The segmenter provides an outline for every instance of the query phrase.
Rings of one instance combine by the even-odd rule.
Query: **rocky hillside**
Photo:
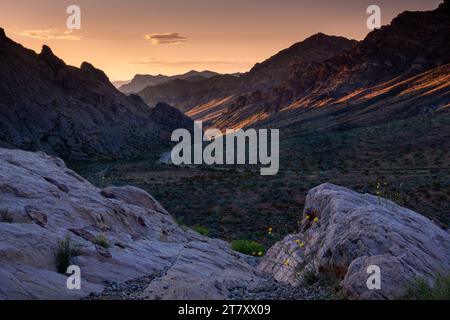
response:
[[[446,0],[436,10],[425,12],[404,12],[394,19],[391,24],[371,33],[363,40],[350,49],[340,53],[322,62],[309,62],[299,61],[289,66],[289,76],[271,91],[253,92],[240,96],[214,124],[220,127],[240,127],[254,124],[263,120],[267,123],[271,123],[273,115],[290,123],[296,122],[305,111],[310,112],[312,118],[318,118],[325,108],[335,108],[332,113],[337,109],[341,112],[357,114],[363,112],[369,113],[374,111],[373,105],[392,104],[392,97],[401,98],[410,92],[409,88],[400,87],[404,81],[409,81],[434,69],[442,71],[441,67],[450,63],[450,1]],[[408,111],[410,115],[417,115],[427,111],[431,107],[436,109],[447,106],[449,102],[448,82],[442,81],[436,86],[443,90],[437,93],[432,91],[422,95],[428,98],[429,104],[423,108],[415,108],[413,112],[404,108],[395,111],[396,117],[403,117]],[[392,112],[385,112],[382,121],[392,120]],[[363,96],[369,98],[363,103],[359,103],[352,98]],[[426,86],[413,89],[428,89]],[[276,125],[284,125],[279,120]],[[346,121],[337,124],[343,126]],[[449,72],[446,67],[444,72]],[[386,95],[387,90],[390,94]]]
[[[159,203],[147,193],[135,187],[112,187],[98,189],[66,167],[62,160],[42,153],[34,153],[17,150],[0,149],[0,299],[75,299],[87,297],[101,299],[312,299],[328,297],[315,289],[307,287],[300,282],[305,273],[331,274],[343,281],[343,287],[349,298],[368,299],[391,298],[401,294],[415,278],[422,277],[430,281],[436,276],[450,271],[450,234],[422,216],[384,199],[368,195],[362,195],[340,187],[326,184],[311,190],[308,196],[299,234],[289,236],[270,250],[257,268],[255,259],[232,251],[227,242],[202,236],[185,227],[180,227]],[[365,268],[370,264],[380,265],[382,272],[382,291],[369,291],[365,286],[367,277]],[[67,276],[61,273],[69,263],[81,267],[82,290],[68,290],[66,286]],[[63,243],[69,244],[69,250],[60,250]],[[275,283],[266,276],[272,276],[282,283]]]
[[[180,110],[187,112],[191,110],[193,106],[201,106],[204,104],[211,104],[217,101],[221,101],[225,100],[234,94],[238,89],[241,79],[231,75],[218,75],[208,79],[204,79],[196,82],[181,79],[177,79],[154,86],[148,86],[138,93],[144,100],[147,104],[151,106],[163,101],[175,106]]]
[[[263,62],[256,65],[248,72],[237,77],[230,75],[218,75],[198,82],[175,80],[155,86],[149,86],[138,93],[150,105],[163,101],[175,106],[195,119],[205,119],[201,111],[205,111],[211,121],[212,114],[222,110],[241,95],[257,90],[267,90],[277,86],[288,77],[290,65],[300,62],[308,63],[324,61],[345,50],[352,48],[357,42],[341,37],[328,36],[323,34],[317,34],[282,51]]]
[[[219,74],[214,72],[205,70],[200,72],[198,71],[192,70],[188,72],[183,74],[172,76],[168,76],[160,74],[155,76],[153,75],[136,75],[130,82],[120,86],[119,90],[124,93],[129,94],[133,93],[137,93],[148,87],[159,85],[169,81],[178,79],[182,80],[186,80],[188,82],[195,82],[210,78]]]
[[[154,147],[169,142],[172,130],[181,127],[191,127],[192,123],[190,119],[179,114],[174,122],[172,117],[176,110],[170,110],[166,116],[159,109],[151,109],[137,96],[127,96],[118,91],[109,81],[105,74],[88,63],[83,63],[80,68],[69,66],[53,54],[49,47],[44,46],[39,54],[25,48],[6,37],[4,30],[0,29],[0,113],[0,145],[30,150],[40,150],[69,159],[91,159],[100,158],[107,159],[132,156],[144,152],[151,151]]]
[[[280,127],[302,121],[306,111],[314,118],[322,118],[323,109],[329,109],[329,117],[342,112],[348,114],[355,120],[357,125],[366,125],[366,118],[358,119],[361,112],[368,114],[374,112],[377,105],[377,120],[385,121],[428,112],[433,110],[446,108],[449,102],[448,81],[430,82],[422,87],[414,86],[414,90],[423,96],[418,99],[423,102],[424,98],[428,101],[427,105],[420,103],[423,107],[416,107],[416,101],[410,101],[415,107],[411,111],[402,101],[398,107],[394,102],[411,93],[405,84],[415,81],[417,77],[426,77],[431,72],[441,73],[448,72],[448,67],[443,67],[450,63],[450,1],[446,0],[436,10],[425,12],[404,12],[394,19],[391,24],[369,33],[365,39],[359,42],[339,37],[334,37],[318,34],[292,46],[260,64],[234,82],[226,83],[225,79],[214,79],[214,85],[207,81],[190,84],[178,82],[145,89],[139,93],[146,102],[153,104],[158,101],[165,101],[184,111],[192,118],[209,122],[210,126],[222,128],[236,128],[259,125]],[[426,90],[435,84],[439,88],[439,92]],[[395,104],[395,108],[385,112],[388,108],[378,106]],[[338,126],[346,127],[347,121],[334,122]]]

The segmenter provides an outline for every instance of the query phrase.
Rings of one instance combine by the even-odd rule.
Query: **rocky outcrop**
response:
[[[446,276],[450,271],[450,233],[442,229],[424,216],[400,206],[388,200],[367,194],[363,195],[344,188],[329,184],[325,184],[312,189],[308,194],[301,224],[301,231],[297,234],[290,235],[270,249],[258,268],[262,271],[270,274],[277,280],[299,286],[311,273],[331,275],[341,280],[344,293],[349,297],[355,299],[391,299],[401,297],[410,286],[419,278],[424,279],[431,284],[438,275]],[[371,265],[379,266],[381,273],[381,290],[368,290],[367,281],[370,275],[366,272]]]
[[[32,151],[42,151],[71,160],[88,159],[112,159],[129,157],[151,151],[157,146],[169,144],[172,131],[178,128],[193,128],[192,121],[177,110],[169,107],[164,108],[165,114],[146,105],[140,97],[133,95],[128,97],[117,90],[109,81],[104,72],[85,62],[78,68],[66,65],[64,61],[55,56],[48,46],[44,46],[39,54],[25,48],[9,39],[1,29],[0,41],[0,146],[10,146]]]
[[[226,242],[205,237],[177,225],[172,218],[156,200],[142,190],[132,187],[111,187],[100,190],[66,167],[62,160],[42,153],[32,153],[18,150],[0,149],[0,249],[0,299],[72,299],[83,298],[92,293],[100,293],[107,284],[120,283],[145,276],[152,279],[141,298],[152,299],[223,299],[228,297],[228,290],[259,280],[255,270],[247,261],[246,257],[232,251]],[[71,262],[81,268],[81,290],[69,290],[66,286],[67,276],[57,272],[55,253],[60,242],[69,236],[77,251]]]

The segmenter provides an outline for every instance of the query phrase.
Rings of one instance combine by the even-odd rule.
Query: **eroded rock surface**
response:
[[[223,299],[227,297],[230,289],[259,279],[246,257],[232,251],[227,243],[202,236],[188,229],[181,228],[155,199],[143,191],[133,187],[109,188],[100,190],[66,167],[60,159],[41,153],[33,153],[16,150],[0,149],[0,210],[7,210],[12,221],[0,221],[0,299],[75,299],[101,292],[108,283],[120,283],[145,276],[153,279],[142,298],[155,299]],[[54,254],[59,242],[69,235],[78,249],[78,255],[72,261],[82,269],[82,290],[67,290],[66,285],[67,276],[58,273]],[[101,236],[107,240],[108,246],[102,246],[95,242]]]
[[[258,268],[262,271],[270,274],[277,280],[299,286],[311,272],[333,275],[342,280],[343,292],[349,297],[355,299],[391,299],[401,297],[417,278],[425,279],[431,284],[437,275],[447,275],[450,271],[450,234],[425,217],[385,199],[370,195],[363,195],[344,188],[329,184],[324,184],[311,190],[308,195],[301,225],[303,229],[298,234],[290,235],[270,249]],[[366,269],[372,265],[379,266],[381,271],[381,290],[369,290],[366,284],[369,276]]]

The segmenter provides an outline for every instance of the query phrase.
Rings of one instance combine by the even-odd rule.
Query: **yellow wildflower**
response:
[[[318,216],[317,218],[316,216],[313,221],[316,222],[320,221],[319,220]]]

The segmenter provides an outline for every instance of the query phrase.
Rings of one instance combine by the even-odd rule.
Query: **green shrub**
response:
[[[4,209],[0,210],[0,222],[8,223],[12,223],[13,222],[13,218],[8,209]]]
[[[108,240],[104,234],[100,234],[95,238],[94,243],[95,244],[107,249],[110,245]]]
[[[198,226],[194,226],[192,229],[198,233],[204,236],[208,236],[210,233],[209,229],[208,229],[205,227],[197,225]]]
[[[246,240],[233,240],[231,243],[231,248],[235,251],[248,255],[257,256],[263,256],[265,253],[265,247],[262,245],[254,241]]]
[[[59,242],[56,250],[54,254],[56,262],[57,271],[62,274],[66,273],[67,269],[72,263],[73,257],[78,256],[78,249],[72,242],[70,236],[67,237],[60,241]]]
[[[444,277],[440,276],[436,278],[434,286],[430,286],[425,280],[421,279],[417,279],[408,289],[406,294],[405,299],[412,300],[450,300],[450,275]]]

